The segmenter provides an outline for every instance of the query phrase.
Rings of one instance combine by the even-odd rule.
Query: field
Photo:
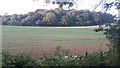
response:
[[[5,26],[3,26],[2,29],[2,46],[3,50],[11,50],[9,51],[13,54],[17,54],[20,51],[26,52],[27,53],[32,52],[33,59],[34,58],[44,57],[43,56],[43,52],[44,52],[46,56],[53,56],[54,53],[53,52],[55,48],[55,46],[59,45],[66,49],[71,49],[71,55],[82,55],[86,53],[84,52],[94,53],[92,52],[97,52],[101,50],[106,51],[108,49],[107,46],[104,45],[109,42],[105,39],[105,36],[101,33],[103,32],[94,32],[94,28],[49,28],[45,27],[41,28],[23,27]]]

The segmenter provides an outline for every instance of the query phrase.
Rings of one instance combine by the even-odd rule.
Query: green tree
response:
[[[33,16],[34,14],[34,12],[28,12],[28,16]]]
[[[43,16],[42,15],[38,13],[34,13],[34,15],[32,17],[33,22],[36,22],[38,20],[42,20]]]
[[[56,15],[54,13],[50,12],[48,13],[47,13],[43,19],[44,22],[48,25],[56,25],[56,23],[55,18],[56,20]]]
[[[69,16],[63,16],[61,19],[60,23],[59,21],[60,25],[64,26],[67,26],[69,22]]]
[[[100,25],[100,18],[98,13],[94,12],[93,15],[94,19],[94,23],[96,23],[96,25]]]
[[[41,20],[37,20],[36,23],[37,26],[41,26],[42,25],[42,21]]]

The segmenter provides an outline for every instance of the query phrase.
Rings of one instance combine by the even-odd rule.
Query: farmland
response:
[[[94,32],[94,28],[49,28],[45,27],[41,28],[36,28],[28,27],[30,28],[25,27],[21,27],[7,26],[3,26],[2,29],[2,46],[3,50],[10,50],[11,53],[15,54],[19,52],[20,51],[26,52],[27,53],[32,52],[33,57],[36,58],[43,57],[43,52],[44,52],[46,56],[53,56],[53,52],[55,48],[55,46],[59,45],[66,49],[71,49],[71,53],[72,55],[76,55],[80,54],[81,55],[85,53],[86,52],[91,52],[89,53],[98,52],[100,50],[107,50],[107,47],[104,45],[109,42],[106,40],[104,34],[103,36],[102,32]]]

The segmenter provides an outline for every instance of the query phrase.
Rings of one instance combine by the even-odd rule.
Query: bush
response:
[[[96,32],[100,31],[104,31],[104,33],[106,36],[106,37],[110,43],[110,45],[109,45],[113,50],[116,56],[117,54],[117,57],[115,58],[117,62],[116,65],[118,65],[119,67],[120,63],[120,53],[119,55],[120,51],[120,25],[118,21],[118,24],[114,25],[107,24],[105,27],[100,27],[97,29],[95,29]]]
[[[113,49],[108,50],[110,51],[104,52],[100,51],[99,53],[88,54],[87,51],[85,55],[81,56],[78,55],[77,57],[73,56],[68,56],[67,59],[64,55],[63,50],[61,46],[57,46],[56,49],[57,53],[56,51],[57,55],[54,57],[45,57],[38,60],[36,60],[32,59],[30,55],[27,55],[23,53],[21,53],[17,55],[12,55],[8,52],[3,52],[3,56],[2,60],[3,58],[2,62],[3,66],[1,67],[6,68],[27,68],[25,67],[33,68],[37,68],[45,66],[117,66],[117,59],[116,61],[117,56],[116,52],[113,51]]]
[[[10,67],[17,68],[26,68],[24,67],[36,68],[38,66],[36,62],[36,61],[31,58],[30,55],[26,55],[23,53],[22,53],[15,55],[11,55],[8,51],[4,51],[2,54],[2,58],[3,56],[2,61],[2,67],[5,68],[12,68]]]

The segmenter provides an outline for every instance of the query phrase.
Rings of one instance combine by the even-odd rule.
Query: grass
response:
[[[64,48],[68,48],[72,50],[72,53],[71,54],[79,54],[80,52],[89,51],[93,50],[93,52],[98,51],[98,50],[103,47],[101,47],[101,43],[105,42],[104,43],[103,48],[105,51],[106,49],[104,46],[106,43],[107,42],[104,35],[100,32],[96,33],[93,28],[61,28],[63,29],[59,28],[29,28],[13,27],[9,27],[3,26],[2,29],[3,39],[2,37],[3,45],[3,49],[10,49],[12,52],[13,53],[16,51],[22,50],[23,51],[28,52],[33,49],[33,54],[38,53],[36,52],[40,53],[40,54],[37,55],[41,55],[41,49],[42,50],[47,54],[45,55],[52,55],[50,51],[52,51],[56,45],[60,45]],[[78,53],[77,52],[78,50]]]

